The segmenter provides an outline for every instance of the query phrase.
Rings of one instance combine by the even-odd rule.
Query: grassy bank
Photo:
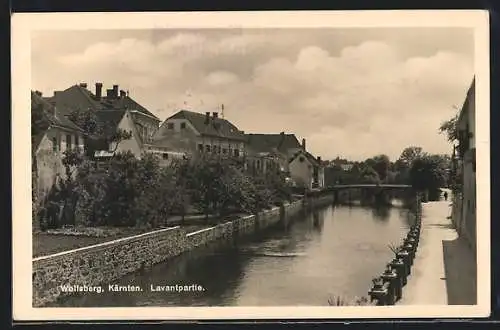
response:
[[[81,228],[79,229],[66,229],[55,231],[33,233],[32,238],[32,252],[33,258],[39,257],[70,250],[98,244],[147,232],[159,229],[120,228]],[[187,224],[182,226],[186,233],[194,232],[206,228],[211,225],[197,224]]]

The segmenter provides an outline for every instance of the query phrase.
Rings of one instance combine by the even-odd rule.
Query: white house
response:
[[[320,157],[316,158],[308,152],[304,150],[300,150],[293,155],[289,162],[289,169],[291,178],[300,186],[307,188],[305,189],[322,188],[325,186],[324,173],[324,167],[322,164]]]

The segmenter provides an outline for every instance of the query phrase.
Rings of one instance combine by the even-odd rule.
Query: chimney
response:
[[[125,98],[126,96],[126,92],[124,90],[120,90],[120,98]]]
[[[102,88],[103,84],[99,82],[95,83],[96,90],[95,95],[96,93],[96,97],[99,101],[101,99],[102,95]]]
[[[317,159],[318,163],[321,163],[321,157],[319,156],[317,156]]]
[[[206,112],[205,115],[205,124],[208,125],[209,123],[210,116],[210,112]]]
[[[302,140],[302,146],[303,150],[306,150],[306,141],[304,137]]]
[[[42,97],[42,92],[38,91],[34,91],[36,92],[34,93],[40,97]]]
[[[119,86],[117,85],[113,85],[113,96],[116,98],[118,98],[118,90]]]
[[[284,136],[285,133],[284,132],[280,132],[280,135],[283,136]]]
[[[214,119],[218,118],[218,112],[213,112],[212,114]]]
[[[87,87],[87,83],[83,82],[79,84],[79,86],[86,89]]]

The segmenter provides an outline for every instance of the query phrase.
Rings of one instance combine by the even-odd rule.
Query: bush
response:
[[[170,167],[160,167],[158,158],[152,155],[144,155],[141,159],[137,159],[130,153],[119,153],[106,162],[78,158],[68,155],[66,163],[76,169],[76,176],[69,176],[63,183],[63,198],[60,190],[54,190],[51,201],[46,206],[51,206],[52,214],[57,214],[61,201],[68,201],[68,196],[72,196],[74,225],[90,227],[101,226],[154,228],[165,224],[166,218],[175,213],[184,214],[190,203],[206,215],[212,214],[223,216],[236,212],[253,213],[291,199],[291,190],[285,183],[284,177],[276,173],[256,178],[246,174],[240,164],[232,160],[218,157],[207,157],[194,160],[184,160],[172,163]],[[62,223],[54,223],[53,217],[47,217],[43,228],[59,228]]]

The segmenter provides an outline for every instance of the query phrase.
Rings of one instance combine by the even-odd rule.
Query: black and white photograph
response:
[[[21,14],[13,16],[13,185],[14,319],[162,319],[438,317],[488,316],[490,307],[489,208],[489,95],[488,14],[482,11],[322,12],[225,12],[197,13]]]

